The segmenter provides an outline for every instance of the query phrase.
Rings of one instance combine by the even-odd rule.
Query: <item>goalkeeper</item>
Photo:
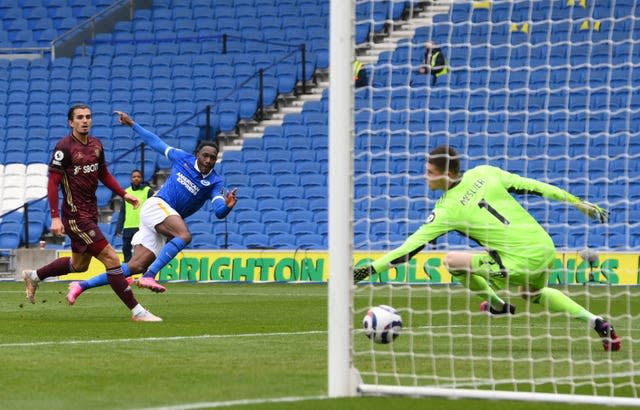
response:
[[[405,263],[432,241],[450,231],[457,231],[482,245],[486,251],[481,253],[454,251],[447,254],[444,259],[444,264],[450,273],[482,298],[481,309],[495,315],[515,313],[515,306],[504,302],[494,291],[512,285],[518,285],[523,298],[546,307],[552,312],[563,312],[588,323],[600,335],[605,350],[620,351],[621,342],[612,325],[599,316],[592,314],[559,290],[547,287],[548,273],[556,254],[552,239],[542,227],[514,198],[510,193],[529,193],[572,204],[583,213],[604,223],[608,217],[607,212],[598,206],[582,200],[563,190],[554,186],[510,173],[495,167],[484,165],[475,167],[462,174],[458,155],[455,149],[447,146],[438,146],[428,155],[426,179],[430,189],[445,191],[425,223],[400,246],[374,261],[370,265],[354,269],[354,281],[360,281],[373,274],[382,272],[397,264]]]

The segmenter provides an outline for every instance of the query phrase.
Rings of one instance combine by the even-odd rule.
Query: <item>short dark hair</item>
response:
[[[456,175],[460,172],[460,161],[458,153],[454,148],[447,145],[440,145],[432,150],[429,154],[428,159],[428,163],[435,165],[441,172],[450,172]]]
[[[68,113],[68,120],[72,120],[73,119],[74,111],[77,109],[90,109],[90,107],[86,104],[81,103],[79,104],[75,104],[69,108]]]
[[[142,175],[142,171],[139,169],[136,169],[132,170],[130,175],[132,176],[135,173],[140,173],[138,174]]]
[[[200,151],[203,147],[209,146],[215,148],[218,154],[219,152],[219,148],[217,142],[212,140],[204,140],[200,141],[195,151],[196,153]]]

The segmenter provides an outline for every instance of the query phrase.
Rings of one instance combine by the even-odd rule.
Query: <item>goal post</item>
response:
[[[422,396],[640,406],[640,310],[639,265],[640,235],[636,234],[640,212],[640,130],[635,119],[640,108],[636,80],[640,79],[640,40],[633,37],[640,27],[640,0],[601,2],[556,0],[403,2],[428,6],[408,25],[385,22],[411,34],[387,44],[368,66],[370,85],[354,90],[352,74],[357,23],[378,21],[374,11],[402,2],[377,0],[330,1],[329,184],[328,396],[375,395]],[[460,151],[462,171],[484,163],[560,187],[611,211],[609,224],[594,224],[571,206],[533,195],[519,195],[517,199],[549,233],[558,249],[548,282],[590,311],[611,321],[623,342],[619,352],[604,352],[600,338],[587,323],[524,301],[515,288],[499,291],[500,297],[516,306],[516,315],[493,317],[479,310],[480,299],[444,269],[444,256],[450,250],[482,250],[471,240],[454,232],[441,237],[408,262],[354,286],[351,272],[399,245],[426,220],[441,194],[428,191],[425,181],[426,153],[440,144],[450,144]],[[363,335],[362,319],[370,307],[382,304],[393,306],[402,316],[403,330],[393,343],[377,345]],[[433,81],[431,75],[418,75],[427,40],[440,46],[448,62],[449,72]],[[368,16],[355,10],[367,2]]]
[[[352,324],[352,239],[353,167],[352,163],[353,151],[353,94],[351,68],[354,52],[353,22],[354,14],[354,0],[331,0],[330,9],[330,43],[329,138],[328,144],[329,170],[328,184],[330,193],[328,198],[329,268],[331,273],[328,285],[328,391],[329,397],[336,397],[354,395],[356,387],[352,377],[353,363],[351,359]]]

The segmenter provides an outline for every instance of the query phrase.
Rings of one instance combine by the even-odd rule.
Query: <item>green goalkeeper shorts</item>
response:
[[[527,285],[532,288],[541,289],[547,286],[549,271],[555,255],[548,252],[537,252],[523,257],[516,257],[507,255],[493,256],[488,253],[480,253],[473,256],[471,264],[472,273],[484,277],[495,289],[502,289],[512,286],[523,286]]]

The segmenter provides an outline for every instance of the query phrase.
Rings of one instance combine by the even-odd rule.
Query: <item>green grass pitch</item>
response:
[[[327,287],[322,285],[262,284],[209,284],[169,283],[167,293],[158,295],[135,289],[140,302],[165,320],[161,323],[133,323],[130,314],[108,287],[92,290],[82,295],[74,307],[66,305],[66,282],[48,282],[40,287],[35,306],[26,302],[22,283],[2,282],[0,286],[0,409],[199,409],[227,407],[237,409],[417,409],[526,409],[579,408],[569,405],[430,398],[367,397],[327,399]],[[391,359],[388,346],[374,346],[373,353],[358,353],[356,362],[366,378],[374,363],[378,372],[385,373],[391,367],[406,368],[408,360],[428,375],[428,367],[444,365],[443,351],[467,359],[472,354],[525,355],[526,344],[505,344],[498,335],[506,333],[506,326],[485,317],[460,313],[454,317],[455,323],[443,323],[441,317],[430,312],[446,309],[446,298],[437,298],[438,288],[429,293],[418,287],[411,297],[411,305],[424,307],[428,297],[432,307],[404,318],[406,328],[411,326],[413,332],[401,335],[392,348],[400,354]],[[637,353],[640,349],[640,330],[617,326],[625,342],[619,355],[604,354],[597,339],[571,347],[573,360],[566,347],[553,347],[553,357],[562,365],[545,364],[547,371],[570,367],[576,372],[591,370],[583,360],[592,359],[606,364],[606,372],[619,371],[627,393],[632,394],[630,381],[638,385]],[[480,372],[494,372],[494,377],[525,379],[531,370],[530,366],[503,369],[498,365]],[[356,314],[354,322],[359,330],[363,310],[371,301],[360,288],[356,294]],[[451,377],[469,383],[463,361],[448,365]],[[533,324],[512,319],[513,332],[529,333],[524,325],[544,326],[548,322],[541,316]],[[368,351],[368,341],[362,334],[355,334],[356,350]],[[473,336],[467,337],[456,333],[457,326],[471,324]],[[403,298],[401,292],[393,302],[402,310],[410,295]],[[374,303],[385,303],[388,299],[381,288]],[[411,343],[418,354],[413,360],[405,355]],[[446,337],[438,337],[445,325],[451,329]],[[628,306],[613,306],[613,311],[624,311]],[[460,309],[464,309],[464,293],[460,293]],[[580,410],[600,407],[580,405]],[[507,390],[524,386],[501,386]],[[554,328],[552,334],[568,331]],[[531,344],[545,343],[548,338]],[[544,379],[538,389],[544,390]]]

